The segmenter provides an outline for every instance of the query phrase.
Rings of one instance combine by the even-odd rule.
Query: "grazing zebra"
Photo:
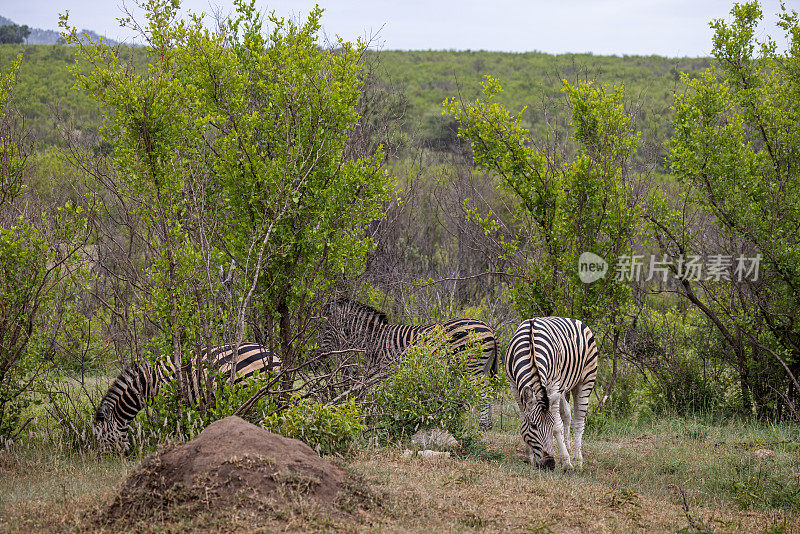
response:
[[[521,410],[521,434],[526,445],[530,462],[541,468],[553,469],[556,465],[552,453],[554,433],[565,472],[573,469],[565,443],[564,432],[566,427],[566,441],[569,441],[570,410],[569,401],[570,393],[574,398],[574,416],[572,420],[573,442],[573,458],[578,469],[582,468],[581,444],[589,398],[595,383],[598,357],[596,344],[591,330],[579,320],[559,317],[545,317],[526,320],[518,327],[509,345],[504,362],[504,366],[513,392]]]
[[[156,396],[161,385],[176,378],[172,362],[165,358],[159,364],[154,366],[148,363],[136,364],[128,367],[118,375],[99,404],[95,417],[94,432],[103,451],[124,451],[129,447],[128,426],[143,407]],[[238,356],[235,360],[235,383],[250,378],[257,370],[279,370],[280,360],[275,356],[270,355],[267,347],[252,343],[242,343],[239,347]],[[201,358],[209,362],[212,368],[217,369],[222,373],[230,373],[233,363],[234,345],[225,345],[202,350]],[[187,388],[190,402],[194,405],[201,396],[206,373],[184,372],[183,376],[191,381]]]
[[[495,332],[483,321],[467,318],[452,319],[438,323],[419,325],[390,324],[385,314],[367,305],[347,299],[337,299],[329,309],[329,316],[322,335],[321,351],[347,346],[366,350],[368,363],[381,366],[391,362],[417,340],[419,336],[440,326],[449,337],[451,350],[456,351],[463,350],[467,343],[469,334],[474,333],[481,350],[481,356],[468,362],[468,369],[475,375],[493,376],[498,372],[498,347]],[[480,429],[492,429],[492,408],[490,404],[482,407],[479,419]]]

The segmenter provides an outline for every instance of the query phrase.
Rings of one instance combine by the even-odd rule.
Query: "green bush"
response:
[[[737,412],[734,408],[725,403],[725,396],[721,393],[735,388],[735,384],[726,384],[723,377],[704,377],[701,362],[689,356],[675,354],[671,356],[661,369],[649,374],[650,381],[646,383],[643,392],[646,407],[655,414],[674,413],[683,417],[687,417],[701,414],[728,413]],[[729,386],[723,388],[721,384]]]
[[[401,356],[390,376],[377,386],[372,395],[375,422],[373,427],[388,440],[409,435],[418,429],[437,426],[445,428],[458,438],[467,434],[474,421],[466,416],[469,411],[490,402],[491,392],[487,379],[473,375],[467,368],[467,361],[478,356],[480,349],[476,343],[469,343],[465,349],[453,355],[450,350],[447,336],[440,328],[424,336]]]
[[[732,414],[747,414],[748,410],[744,407],[739,378],[731,359],[729,348],[725,340],[699,311],[683,310],[678,307],[664,307],[650,301],[640,310],[636,325],[628,334],[633,366],[627,366],[627,371],[615,384],[609,396],[613,415],[622,416],[632,415],[645,420],[670,414],[685,417],[712,415],[726,417]],[[601,374],[605,374],[599,382],[606,381],[609,371],[607,363]]]
[[[0,228],[0,443],[15,436],[22,413],[30,403],[29,393],[40,377],[47,362],[43,361],[37,346],[43,344],[39,310],[47,310],[52,297],[48,284],[47,262],[52,258],[51,251],[36,229],[28,222],[20,218],[9,228]]]
[[[346,451],[366,428],[361,410],[352,399],[337,405],[326,405],[295,397],[288,408],[278,413],[271,414],[262,420],[261,425],[272,432],[303,441],[313,448],[320,454],[327,454]]]
[[[194,439],[208,424],[234,414],[244,403],[262,387],[268,384],[275,375],[271,372],[256,371],[253,376],[242,382],[231,384],[225,374],[216,370],[209,370],[213,397],[210,403],[188,406],[183,403],[177,381],[173,380],[161,386],[159,393],[151,402],[147,410],[148,414],[144,419],[138,432],[134,432],[134,444],[138,440],[138,445],[141,450],[151,450],[161,443],[171,440],[183,441]],[[273,409],[272,401],[269,396],[265,396],[255,406],[253,412],[262,416]]]

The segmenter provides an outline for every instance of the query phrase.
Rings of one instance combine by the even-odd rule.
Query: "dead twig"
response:
[[[687,478],[678,488],[682,497],[682,507],[690,528],[693,532],[704,533],[714,532],[699,518],[694,518],[691,513],[686,495],[685,486],[689,481]]]

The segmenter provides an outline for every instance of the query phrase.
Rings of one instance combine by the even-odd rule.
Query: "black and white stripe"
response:
[[[164,358],[156,366],[149,363],[134,364],[122,371],[114,381],[101,401],[96,412],[94,430],[102,450],[125,450],[129,447],[128,428],[131,422],[136,416],[158,393],[160,386],[176,378],[174,367],[169,358]],[[253,343],[243,343],[239,345],[238,356],[234,358],[234,345],[225,345],[202,350],[201,360],[220,372],[224,377],[234,372],[234,384],[252,377],[256,371],[279,370],[280,361],[277,356],[271,355],[267,347]],[[193,373],[190,364],[183,372],[189,402],[195,404],[203,393],[206,375],[205,366]]]
[[[571,413],[569,402],[570,393],[574,398],[574,415],[572,419],[573,445],[573,459],[578,470],[582,467],[581,443],[589,400],[596,378],[598,355],[594,337],[588,326],[576,319],[556,317],[544,317],[526,320],[518,328],[512,338],[505,357],[504,364],[512,391],[521,409],[521,433],[527,448],[530,461],[539,467],[552,468],[556,465],[552,453],[554,434],[558,445],[564,468],[569,471],[574,469],[566,447],[568,441]],[[566,443],[564,436],[566,428]]]
[[[382,366],[392,362],[408,348],[416,342],[420,336],[438,327],[442,328],[448,337],[452,351],[456,352],[464,349],[473,333],[481,350],[480,356],[467,362],[469,370],[474,374],[489,377],[497,374],[499,364],[497,339],[494,330],[484,322],[476,319],[466,318],[451,319],[443,322],[420,325],[390,324],[385,314],[369,306],[347,299],[339,299],[331,305],[320,345],[322,351],[336,350],[345,347],[365,350],[369,364]],[[479,423],[482,429],[491,429],[492,425],[491,404],[481,408]]]

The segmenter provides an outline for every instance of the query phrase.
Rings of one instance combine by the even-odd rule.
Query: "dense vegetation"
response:
[[[588,425],[597,434],[667,416],[788,424],[800,424],[800,324],[796,323],[800,286],[800,129],[800,22],[792,11],[780,18],[791,45],[785,54],[755,31],[762,14],[757,2],[733,7],[731,22],[714,21],[714,59],[455,52],[369,52],[363,43],[339,43],[330,51],[319,46],[320,9],[302,23],[258,15],[252,3],[237,0],[235,16],[212,32],[195,19],[175,21],[173,1],[151,0],[141,29],[151,46],[133,49],[85,39],[62,18],[66,46],[0,46],[0,162],[3,172],[0,193],[0,442],[25,442],[58,431],[68,443],[90,449],[92,413],[108,379],[124,363],[169,361],[178,368],[195,361],[201,347],[246,340],[266,345],[283,360],[283,371],[235,389],[211,382],[198,402],[192,402],[182,373],[145,416],[133,440],[142,451],[166,439],[187,439],[203,424],[231,413],[308,440],[324,451],[337,451],[336,443],[357,443],[362,431],[400,440],[424,421],[437,419],[471,437],[464,414],[488,395],[457,366],[425,359],[448,351],[438,344],[420,346],[384,382],[359,374],[359,355],[345,354],[320,362],[318,334],[328,302],[344,294],[367,302],[409,324],[456,316],[473,316],[497,327],[503,351],[508,335],[524,317],[553,314],[580,318],[594,329],[603,356]],[[791,509],[797,486],[785,473],[798,467],[790,445],[764,506]],[[587,279],[586,264],[604,268],[604,277]],[[499,385],[499,403],[507,403],[508,392]]]

